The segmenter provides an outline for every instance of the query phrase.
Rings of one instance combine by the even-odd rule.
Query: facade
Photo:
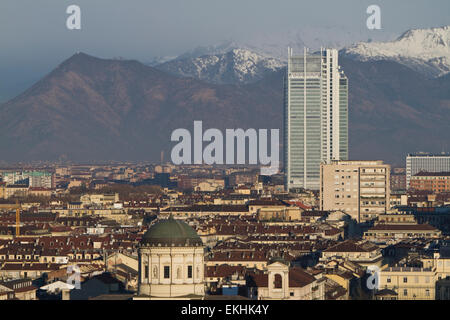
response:
[[[8,299],[12,299],[11,295],[13,295],[15,299],[22,300],[36,300],[36,295],[37,287],[34,286],[31,279],[26,278],[24,279],[18,279],[6,281],[0,281],[0,297],[1,295],[1,288],[9,289],[10,290],[4,290],[10,294],[5,297]]]
[[[284,154],[285,186],[287,191],[293,188],[301,188],[318,190],[320,183],[320,163],[332,160],[348,159],[348,81],[338,63],[338,51],[333,49],[323,49],[317,54],[308,54],[305,48],[303,56],[294,56],[289,48],[288,66],[285,78],[284,109]]]
[[[264,300],[324,300],[325,296],[325,282],[321,279],[317,279],[302,269],[297,267],[290,267],[287,262],[281,260],[277,261],[273,261],[268,265],[265,273],[254,274],[249,277],[247,281],[248,292],[248,296],[253,299]]]
[[[390,175],[391,179],[391,190],[394,191],[405,191],[406,189],[406,169],[404,168],[393,168]]]
[[[3,172],[2,175],[3,182],[10,184],[22,183],[26,180],[28,180],[28,185],[31,187],[55,188],[55,181],[54,177],[51,173],[42,171],[23,171],[21,172]]]
[[[421,260],[423,264],[424,267],[431,268],[436,271],[436,280],[438,280],[447,279],[450,275],[450,256],[447,254],[442,254],[438,252],[434,253],[433,257],[427,258],[422,258]]]
[[[429,172],[421,171],[411,177],[410,182],[410,190],[427,191],[432,191],[433,193],[450,192],[450,172]]]
[[[432,172],[450,172],[450,154],[448,153],[435,154],[429,153],[420,153],[416,154],[408,154],[406,161],[406,185],[409,190],[410,185],[411,177],[415,175],[421,171]]]
[[[348,240],[340,243],[332,247],[325,249],[322,253],[321,261],[325,262],[333,260],[347,260],[358,264],[365,267],[369,266],[374,265],[381,267],[382,257],[382,253],[379,247],[369,242],[365,243],[357,243],[352,240]]]
[[[10,185],[6,185],[4,195],[4,199],[7,199],[14,196],[23,197],[28,195],[29,188],[28,185],[16,184],[12,184]]]
[[[426,224],[400,224],[397,223],[393,224],[378,224],[374,226],[364,233],[364,239],[371,241],[391,241],[415,238],[419,238],[434,239],[441,237],[442,232],[436,228],[430,225]]]
[[[139,251],[139,274],[138,295],[133,298],[137,300],[182,299],[203,299],[205,293],[204,270],[204,247],[202,241],[193,228],[184,222],[176,220],[171,215],[168,219],[164,220],[152,226],[143,236]]]
[[[390,267],[380,271],[379,286],[381,290],[386,289],[394,291],[397,295],[398,300],[434,300],[435,294],[435,271],[430,268],[395,267]]]
[[[374,219],[379,215],[384,213],[389,209],[390,203],[390,166],[380,161],[332,161],[328,164],[321,164],[320,169],[320,210],[339,210],[345,212],[358,222],[362,222]]]
[[[81,201],[83,206],[94,205],[111,205],[115,203],[119,202],[119,196],[118,192],[113,194],[86,194],[81,196],[80,199],[80,203]]]

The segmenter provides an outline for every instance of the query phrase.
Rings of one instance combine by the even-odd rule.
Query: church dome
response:
[[[150,246],[154,247],[163,246],[202,246],[203,244],[201,239],[193,228],[183,221],[177,220],[170,216],[168,219],[158,222],[147,230],[147,231],[143,236],[141,242],[142,246]]]

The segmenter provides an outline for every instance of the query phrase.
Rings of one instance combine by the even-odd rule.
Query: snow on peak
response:
[[[378,60],[394,60],[407,66],[428,76],[437,77],[444,75],[450,72],[450,25],[438,28],[422,29],[416,29],[408,30],[395,40],[387,42],[362,42],[346,48],[343,51],[344,55],[361,61]]]
[[[277,71],[285,65],[277,59],[265,56],[243,48],[232,48],[229,52],[205,55],[197,57],[179,58],[157,66],[158,69],[185,77],[192,77],[214,83],[222,84],[225,83],[250,83],[262,79],[267,73]]]

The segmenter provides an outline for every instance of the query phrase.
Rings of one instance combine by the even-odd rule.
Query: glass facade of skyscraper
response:
[[[303,56],[294,56],[289,48],[288,70],[285,77],[284,112],[284,154],[285,184],[288,189],[295,188],[318,189],[320,177],[320,163],[335,160],[346,160],[348,156],[348,86],[347,79],[338,66],[338,59],[337,50],[327,49],[315,54],[308,54],[305,49]]]

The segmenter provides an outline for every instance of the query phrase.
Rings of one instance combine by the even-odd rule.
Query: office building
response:
[[[411,177],[422,171],[431,172],[450,172],[450,153],[433,154],[431,153],[419,153],[415,154],[408,154],[406,161],[406,185],[409,190],[410,185]]]
[[[320,185],[320,163],[332,160],[346,160],[348,156],[348,81],[338,63],[338,51],[333,49],[321,49],[319,53],[309,54],[305,48],[303,56],[294,56],[292,50],[289,48],[288,66],[285,78],[284,95],[284,154],[285,186],[287,190],[299,188],[318,190]]]

